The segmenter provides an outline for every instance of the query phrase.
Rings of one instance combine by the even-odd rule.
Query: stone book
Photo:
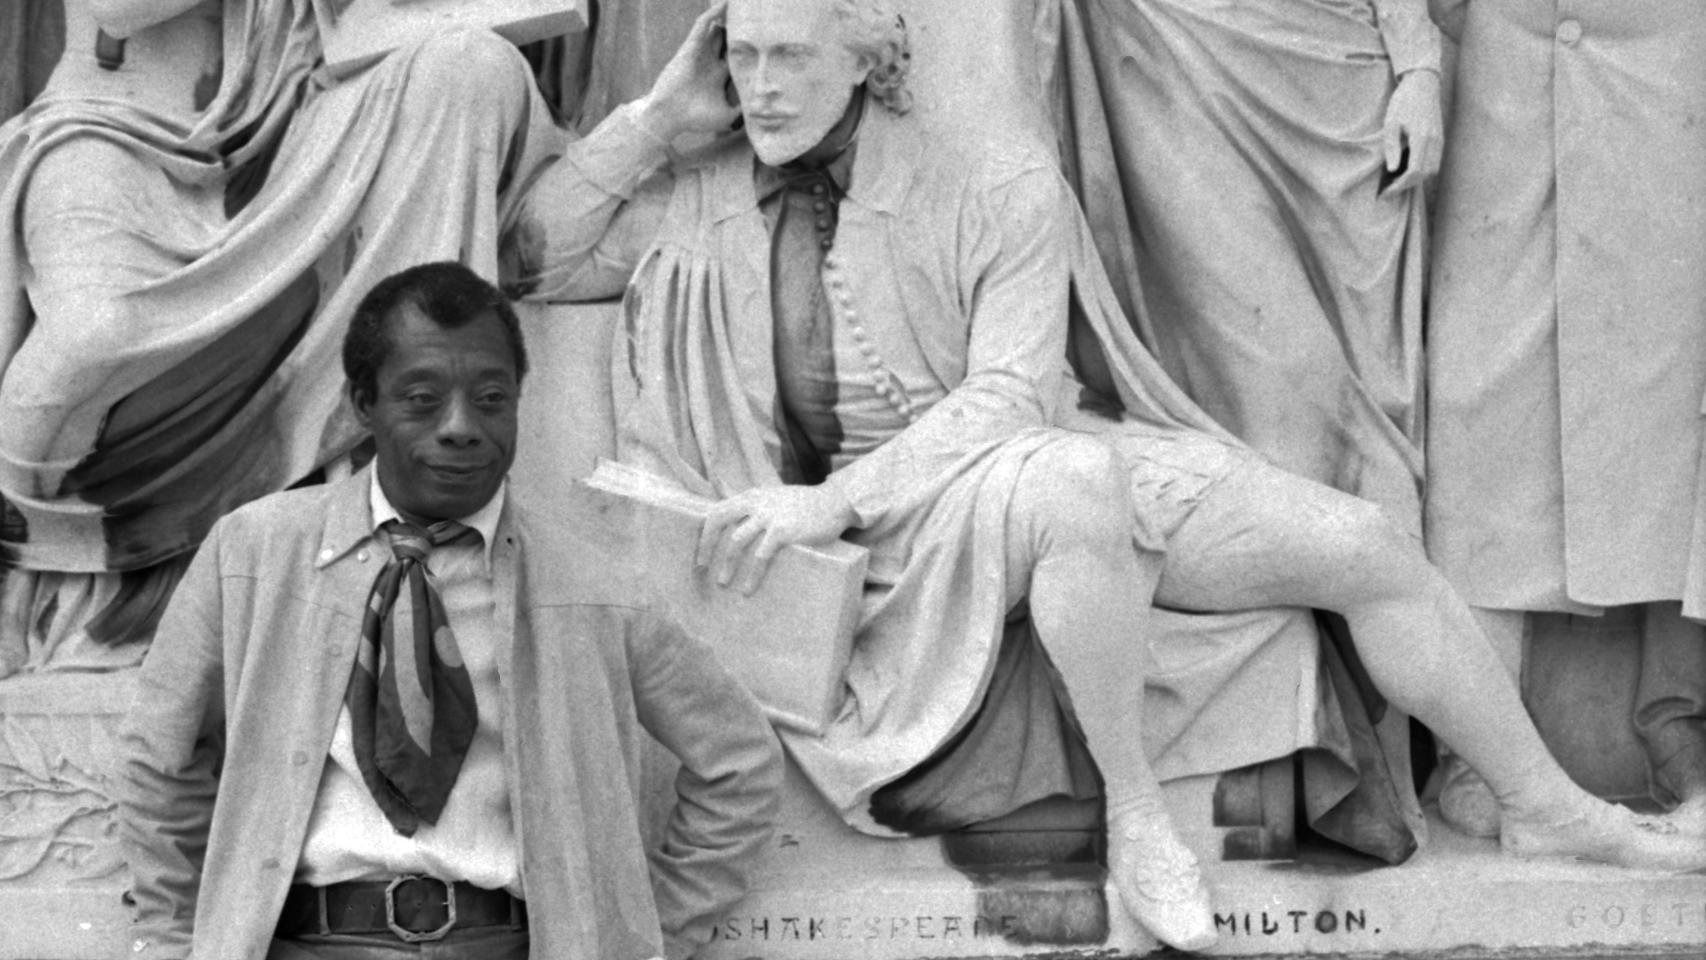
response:
[[[644,560],[647,583],[640,585],[651,601],[690,632],[712,645],[728,669],[749,688],[774,723],[814,734],[823,734],[843,699],[844,676],[859,615],[867,557],[865,548],[839,541],[821,548],[792,545],[778,551],[757,590],[750,597],[716,583],[708,574],[695,568],[695,554],[702,522],[712,501],[678,488],[672,482],[626,465],[602,459],[592,476],[582,482],[617,531]]]
[[[586,0],[333,0],[328,4],[315,4],[326,66],[334,76],[344,77],[382,58],[392,50],[454,29],[487,27],[515,44],[523,44],[587,29]]]

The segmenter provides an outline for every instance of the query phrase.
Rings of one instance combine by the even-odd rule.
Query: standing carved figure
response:
[[[1095,81],[1073,82],[1072,97],[1105,114],[1113,155],[1082,149],[1072,158],[1103,259],[1141,336],[1173,379],[1217,422],[1285,469],[1383,505],[1401,525],[1419,531],[1421,322],[1424,247],[1422,183],[1437,168],[1440,153],[1439,40],[1423,0],[1077,0]]]
[[[1430,328],[1427,535],[1431,555],[1493,628],[1513,672],[1522,656],[1524,610],[1595,615],[1615,606],[1642,605],[1642,664],[1633,717],[1661,796],[1687,802],[1697,822],[1706,823],[1706,601],[1706,495],[1701,414],[1706,383],[1706,6],[1687,0],[1630,0],[1612,5],[1563,0],[1435,3],[1440,22],[1462,42],[1452,133],[1441,180]],[[1489,831],[1494,811],[1470,789],[1445,795],[1447,812],[1466,826]]]
[[[516,198],[560,146],[519,54],[493,34],[460,33],[402,49],[353,76],[336,81],[319,69],[318,0],[72,0],[67,7],[67,51],[41,98],[0,131],[0,613],[0,677],[15,670],[134,663],[188,557],[220,514],[301,481],[347,454],[362,436],[338,391],[335,349],[359,291],[400,266],[456,258],[495,279],[501,244]]]

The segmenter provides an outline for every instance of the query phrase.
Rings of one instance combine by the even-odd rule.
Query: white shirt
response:
[[[351,720],[347,704],[341,710],[295,876],[296,881],[321,886],[344,881],[389,879],[401,874],[424,874],[523,895],[516,838],[503,759],[502,719],[505,693],[499,681],[498,658],[508,655],[511,638],[497,627],[490,556],[507,490],[503,486],[483,508],[458,521],[480,532],[483,544],[434,547],[429,562],[476,695],[477,730],[437,825],[422,824],[412,838],[395,832],[369,793],[354,758]],[[372,563],[375,577],[391,556],[381,525],[400,516],[383,494],[375,467],[370,492],[374,535],[357,555]]]

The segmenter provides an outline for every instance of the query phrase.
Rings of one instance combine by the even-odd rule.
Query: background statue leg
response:
[[[1694,823],[1706,825],[1706,627],[1682,617],[1679,602],[1645,604],[1642,632],[1641,666],[1634,713],[1635,727],[1648,755],[1657,792],[1684,805]]]
[[[1623,812],[1601,803],[1576,785],[1551,756],[1522,703],[1517,685],[1478,627],[1471,612],[1411,538],[1398,530],[1377,506],[1261,464],[1253,464],[1217,486],[1172,538],[1156,598],[1162,605],[1214,611],[1293,603],[1333,610],[1345,616],[1371,679],[1393,704],[1428,725],[1488,781],[1501,806],[1503,844],[1528,852],[1578,855],[1619,862],[1678,867],[1694,856],[1706,867],[1706,851],[1698,837],[1657,839]]]
[[[1499,803],[1484,779],[1462,758],[1441,743],[1438,777],[1440,814],[1448,823],[1470,836],[1496,837],[1499,830]],[[1520,684],[1525,645],[1531,629],[1527,611],[1471,608],[1477,623],[1512,678]]]

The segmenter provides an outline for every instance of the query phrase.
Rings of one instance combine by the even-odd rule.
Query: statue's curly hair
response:
[[[870,57],[875,64],[866,82],[869,92],[878,102],[896,114],[905,114],[912,106],[912,95],[905,85],[911,65],[910,43],[904,18],[894,11],[889,0],[833,0],[833,9],[837,17],[847,28],[848,47],[857,55]]]

